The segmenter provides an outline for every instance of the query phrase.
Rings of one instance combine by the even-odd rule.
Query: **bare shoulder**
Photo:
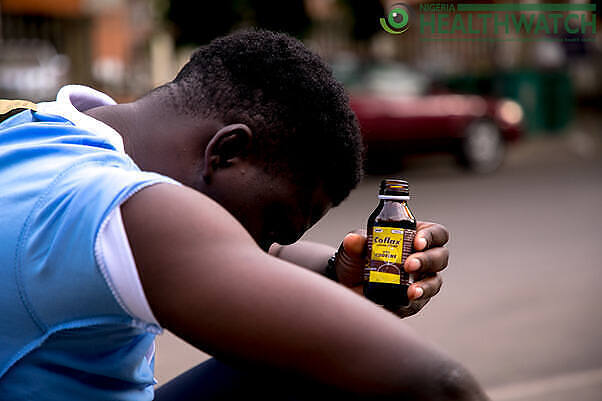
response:
[[[124,225],[146,296],[156,317],[164,327],[171,328],[172,324],[179,325],[190,318],[182,314],[181,305],[186,302],[196,306],[208,301],[206,292],[199,296],[199,290],[228,268],[228,255],[234,253],[247,255],[251,261],[262,256],[262,252],[251,237],[233,216],[213,200],[199,192],[187,187],[168,184],[158,184],[144,189],[133,196],[121,206]],[[186,287],[196,282],[196,289]]]
[[[121,206],[127,233],[133,246],[150,252],[161,253],[166,250],[152,247],[154,241],[159,241],[173,239],[183,241],[182,246],[186,246],[189,241],[201,245],[204,239],[214,239],[216,235],[234,236],[233,240],[246,242],[252,244],[253,240],[240,224],[224,208],[208,197],[199,192],[187,187],[170,184],[158,184],[144,189],[133,196]],[[143,257],[146,252],[142,251],[138,256]],[[139,243],[142,239],[146,243]]]

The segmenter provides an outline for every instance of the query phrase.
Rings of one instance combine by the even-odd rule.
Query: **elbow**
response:
[[[454,401],[486,401],[488,398],[478,383],[470,373],[463,367],[459,365],[454,365],[446,371],[441,380],[440,387],[442,395],[440,399]]]
[[[457,363],[451,362],[439,367],[435,373],[424,377],[419,382],[415,389],[415,399],[429,401],[488,401],[489,399],[475,379],[464,367]]]

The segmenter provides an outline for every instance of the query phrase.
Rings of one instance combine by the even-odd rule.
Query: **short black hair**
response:
[[[172,82],[166,85],[170,90],[170,97],[181,112],[197,115],[217,117],[226,124],[241,122],[247,124],[255,134],[250,154],[265,162],[268,169],[292,175],[294,179],[313,184],[320,180],[334,205],[339,204],[360,181],[362,173],[362,143],[358,124],[343,87],[333,76],[331,70],[321,58],[309,50],[299,41],[285,34],[262,30],[245,30],[215,39],[210,43],[197,49]]]

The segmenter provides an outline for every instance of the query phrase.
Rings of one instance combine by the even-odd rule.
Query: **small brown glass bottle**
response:
[[[375,303],[392,308],[408,305],[409,301],[407,294],[407,290],[412,281],[411,275],[405,272],[404,267],[405,260],[413,251],[413,243],[416,232],[416,219],[407,204],[409,197],[409,186],[407,181],[395,179],[386,179],[381,182],[378,198],[380,202],[368,219],[367,228],[368,249],[367,262],[364,271],[364,295]]]

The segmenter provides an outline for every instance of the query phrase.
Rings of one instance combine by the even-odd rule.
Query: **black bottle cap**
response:
[[[381,181],[379,192],[379,195],[402,196],[409,196],[409,185],[407,181],[399,179],[385,179]]]

